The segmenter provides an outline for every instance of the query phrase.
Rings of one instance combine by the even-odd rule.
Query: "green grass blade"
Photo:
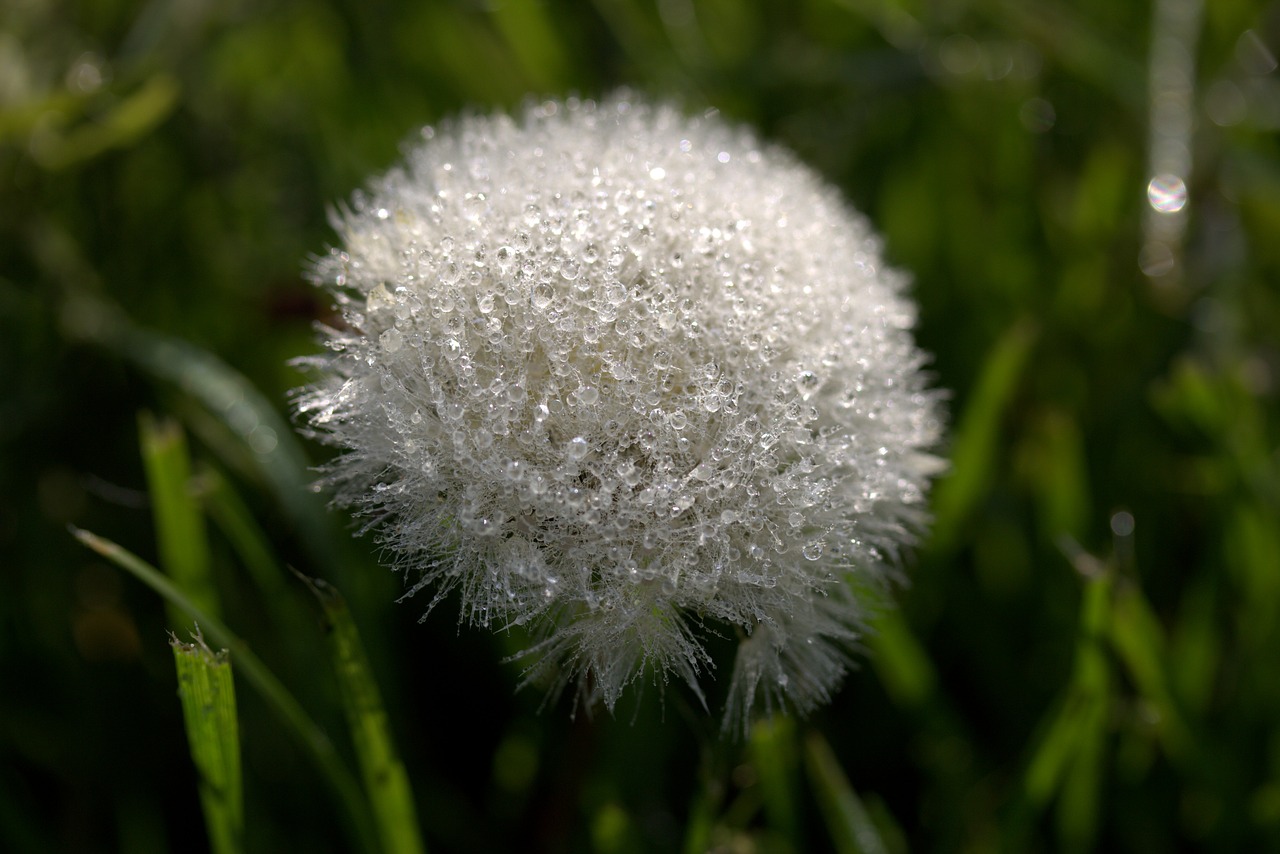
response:
[[[1091,568],[1084,590],[1073,675],[1064,700],[1053,715],[1028,765],[1024,780],[1024,791],[1029,803],[1036,808],[1042,807],[1058,793],[1058,828],[1065,850],[1087,850],[1096,835],[1097,821],[1111,690],[1111,671],[1103,645],[1112,611],[1114,578],[1110,571],[1086,560],[1088,556],[1080,554],[1077,561],[1079,566]]]
[[[1217,628],[1215,617],[1220,608],[1217,579],[1204,579],[1186,590],[1169,644],[1168,660],[1179,663],[1170,675],[1171,682],[1182,707],[1188,710],[1192,717],[1202,717],[1212,701],[1214,685],[1223,662],[1222,648],[1226,643]]]
[[[359,851],[378,852],[380,848],[374,822],[356,781],[342,762],[327,735],[310,718],[298,702],[248,646],[216,618],[200,609],[186,594],[157,569],[115,543],[73,526],[71,532],[81,543],[141,581],[171,604],[185,612],[216,644],[228,648],[235,656],[241,671],[287,728],[293,732],[343,806]]]
[[[334,537],[323,506],[312,490],[308,461],[289,424],[248,380],[211,354],[181,340],[137,326],[115,306],[85,294],[79,294],[65,305],[65,325],[70,335],[99,344],[129,359],[154,376],[175,384],[226,425],[243,444],[306,545],[313,561],[329,576],[342,583],[347,575],[344,563],[336,557],[343,552]]]
[[[1192,740],[1181,713],[1175,705],[1164,663],[1167,659],[1164,635],[1156,616],[1140,590],[1134,585],[1122,585],[1117,590],[1108,627],[1111,642],[1144,698],[1157,713],[1155,725],[1166,752],[1173,760],[1182,758],[1191,745]]]
[[[130,93],[120,93],[109,112],[97,120],[83,122],[67,132],[52,131],[42,145],[33,150],[42,166],[54,170],[63,169],[96,157],[114,148],[127,148],[152,131],[168,117],[179,104],[181,92],[180,84],[172,75],[162,72],[152,76]]]
[[[903,613],[896,609],[887,609],[875,616],[874,631],[868,636],[868,643],[873,651],[872,662],[889,696],[901,707],[920,708],[926,706],[934,692],[936,684],[936,675],[927,654],[912,632]]]
[[[685,854],[702,854],[710,849],[715,824],[717,808],[720,800],[704,779],[696,795],[689,812],[684,835],[683,850]]]
[[[752,725],[749,743],[750,755],[757,771],[765,812],[771,829],[798,848],[799,838],[798,810],[795,798],[797,761],[795,725],[790,718],[782,715],[775,716]]]
[[[889,849],[866,809],[847,779],[826,739],[819,732],[811,731],[805,739],[805,765],[835,850],[841,854],[889,854]]]
[[[950,473],[939,480],[935,488],[933,505],[935,516],[933,543],[939,551],[946,551],[955,543],[969,514],[986,493],[998,469],[995,460],[1001,436],[1000,423],[1012,400],[1036,339],[1036,328],[1025,320],[1013,326],[996,343],[987,357],[975,389],[954,433],[951,456],[952,468]]]
[[[1107,722],[1108,697],[1104,695],[1091,697],[1082,705],[1075,751],[1067,767],[1058,808],[1058,824],[1063,851],[1090,852],[1096,836],[1101,793]]]
[[[244,820],[243,799],[237,714],[232,667],[229,655],[225,650],[216,653],[208,647],[197,629],[193,643],[184,643],[171,636],[186,730],[193,760],[199,776],[200,797],[210,840],[210,847],[214,854],[233,854],[242,850]]]
[[[385,851],[411,854],[426,851],[419,832],[414,799],[407,773],[393,743],[384,706],[353,620],[345,602],[337,590],[323,580],[304,578],[322,605],[328,624],[328,640],[340,686],[343,705],[364,780],[365,788]]]
[[[290,651],[295,662],[310,661],[314,653],[313,632],[315,624],[314,613],[287,583],[292,580],[276,558],[266,532],[227,478],[219,470],[203,465],[197,475],[205,508],[216,529],[225,537],[256,590],[258,601],[268,614],[284,647]]]
[[[267,537],[247,506],[220,472],[205,465],[199,475],[205,499],[206,510],[218,529],[226,538],[260,592],[266,597],[286,594],[285,572],[275,558]]]
[[[1028,800],[1034,807],[1043,807],[1058,789],[1080,738],[1082,722],[1079,698],[1069,697],[1058,708],[1047,725],[1025,773],[1023,787]]]
[[[184,434],[176,422],[167,419],[159,421],[145,413],[139,416],[140,445],[149,491],[161,566],[203,611],[217,617],[220,613],[219,598],[212,574],[209,548],[202,508],[193,491],[190,463]],[[170,607],[170,617],[177,623],[183,622],[182,614]]]

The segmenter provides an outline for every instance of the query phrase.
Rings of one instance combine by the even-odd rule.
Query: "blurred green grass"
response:
[[[205,838],[165,631],[176,626],[160,599],[75,543],[65,525],[93,530],[159,563],[207,559],[222,617],[288,687],[354,770],[339,684],[328,669],[319,609],[283,565],[336,582],[350,606],[411,782],[424,838],[434,850],[849,850],[858,829],[828,824],[842,814],[874,826],[888,851],[1280,850],[1280,245],[1279,4],[1246,0],[1194,4],[1188,225],[1174,272],[1144,275],[1154,4],[903,0],[491,2],[94,3],[16,0],[0,10],[0,851],[193,851]],[[395,605],[401,581],[308,492],[304,458],[281,421],[286,391],[301,381],[285,361],[312,348],[310,325],[328,306],[301,278],[305,259],[332,241],[325,210],[389,164],[414,129],[465,108],[512,107],[529,93],[597,95],[620,85],[722,111],[797,151],[878,225],[893,261],[911,271],[938,384],[951,390],[953,469],[934,492],[935,533],[909,561],[900,608],[831,707],[762,743],[728,744],[679,691],[648,695],[616,716],[570,720],[567,702],[543,711],[502,658],[510,639],[457,628],[443,609],[419,626],[417,604]],[[348,850],[338,809],[260,696],[240,692],[247,850]],[[141,411],[179,419],[194,459],[188,493],[211,518],[204,555],[187,555],[153,530],[152,484],[137,439]]]

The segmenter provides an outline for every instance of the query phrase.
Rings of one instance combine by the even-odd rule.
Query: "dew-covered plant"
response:
[[[304,360],[318,376],[295,400],[313,435],[344,450],[325,470],[339,503],[358,510],[417,590],[430,589],[433,605],[456,591],[465,621],[497,629],[526,625],[538,640],[523,654],[531,674],[610,706],[644,671],[679,674],[701,699],[700,679],[714,667],[704,645],[707,632],[739,638],[725,719],[732,726],[779,707],[805,712],[826,700],[843,675],[870,607],[923,519],[924,491],[939,462],[928,451],[939,439],[938,393],[927,388],[902,275],[884,266],[878,239],[861,216],[797,159],[710,113],[691,119],[673,107],[648,105],[624,93],[598,103],[580,99],[531,105],[518,116],[474,116],[422,132],[403,165],[377,180],[336,218],[343,243],[315,264],[315,279],[335,296],[343,321],[321,332],[329,352]]]

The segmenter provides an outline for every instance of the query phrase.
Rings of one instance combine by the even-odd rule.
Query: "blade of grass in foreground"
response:
[[[115,543],[78,528],[71,527],[72,533],[81,543],[137,578],[200,625],[216,644],[230,649],[235,656],[241,671],[281,720],[297,737],[343,806],[358,850],[377,852],[380,848],[372,817],[356,781],[341,761],[327,735],[310,718],[298,702],[248,646],[217,619],[205,613],[180,589],[154,567]]]
[[[395,749],[389,729],[387,716],[354,622],[345,602],[336,589],[322,580],[301,576],[319,599],[329,625],[329,645],[339,680],[343,705],[364,780],[366,791],[385,851],[419,854],[425,850],[419,833],[413,795],[406,770]]]
[[[242,784],[236,703],[231,662],[226,650],[216,653],[207,646],[197,628],[193,643],[184,643],[171,635],[185,725],[193,761],[198,772],[200,797],[209,836],[211,851],[215,854],[233,854],[242,850],[244,820]]]
[[[141,453],[148,484],[161,566],[203,611],[218,616],[220,611],[217,590],[212,577],[210,555],[202,508],[193,493],[190,461],[184,434],[175,421],[157,419],[143,412],[139,417],[139,434]],[[185,622],[183,615],[170,605],[170,617],[177,623]]]
[[[889,849],[845,775],[827,741],[816,731],[808,734],[805,740],[805,764],[836,851],[842,854],[888,854]]]

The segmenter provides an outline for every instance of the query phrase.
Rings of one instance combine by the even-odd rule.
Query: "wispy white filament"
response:
[[[343,245],[316,263],[316,278],[336,295],[345,323],[322,333],[329,352],[309,360],[319,376],[296,400],[314,435],[344,450],[326,472],[339,502],[361,511],[418,589],[430,589],[434,603],[457,591],[465,621],[496,629],[526,624],[540,640],[524,656],[532,672],[610,706],[646,670],[680,675],[696,693],[713,666],[702,642],[707,632],[740,638],[726,721],[746,722],[758,707],[808,710],[826,699],[845,672],[873,590],[882,587],[897,553],[917,528],[940,428],[936,393],[927,389],[910,331],[916,314],[867,223],[796,159],[709,114],[696,118],[620,95],[600,103],[573,100],[530,107],[519,116],[470,117],[425,133],[402,166],[376,181],[338,220]]]

